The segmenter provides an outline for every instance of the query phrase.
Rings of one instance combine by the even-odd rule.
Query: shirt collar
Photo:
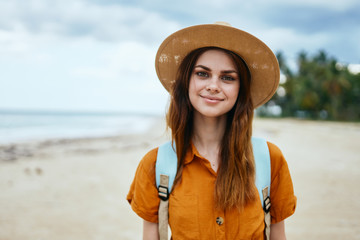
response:
[[[193,161],[193,160],[195,157],[202,158],[202,156],[201,156],[196,148],[192,142],[190,143],[190,147],[185,156],[185,159],[184,164],[188,164]]]

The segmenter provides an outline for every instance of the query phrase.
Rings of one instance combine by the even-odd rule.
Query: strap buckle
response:
[[[270,198],[268,195],[264,200],[264,204],[262,205],[264,205],[263,209],[265,213],[268,213],[270,211],[271,203]]]
[[[166,201],[168,200],[169,196],[169,191],[168,187],[161,185],[159,185],[158,190],[158,195],[161,200]]]

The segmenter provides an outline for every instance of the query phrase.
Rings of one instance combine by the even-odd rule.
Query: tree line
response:
[[[256,110],[258,115],[263,116],[292,117],[310,119],[332,120],[341,121],[360,121],[360,73],[350,72],[348,66],[340,63],[333,57],[329,57],[325,51],[320,51],[311,57],[304,51],[299,53],[297,57],[295,70],[289,67],[282,52],[278,52],[276,56],[278,60],[281,72],[281,79],[279,87],[276,93],[268,103]]]

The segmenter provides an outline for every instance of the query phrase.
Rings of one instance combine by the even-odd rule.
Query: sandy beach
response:
[[[133,213],[125,198],[139,161],[146,152],[168,139],[163,119],[159,120],[150,130],[142,134],[90,139],[54,140],[0,146],[0,240],[61,240],[78,240],[141,239],[141,219]],[[360,123],[319,122],[284,119],[254,119],[254,136],[264,137],[279,146],[286,158],[291,172],[298,201],[297,209],[294,215],[286,221],[287,239],[360,239],[360,204],[356,201],[360,194],[360,187],[356,185],[360,180]]]

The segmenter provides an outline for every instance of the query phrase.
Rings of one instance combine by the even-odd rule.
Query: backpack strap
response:
[[[173,184],[177,171],[177,156],[171,141],[169,141],[160,146],[157,153],[156,170],[156,185],[158,190],[160,201],[158,216],[159,222],[159,230],[160,240],[168,240],[168,199],[172,189]],[[270,198],[271,168],[270,155],[266,140],[259,138],[254,138],[253,136],[252,141],[253,151],[256,168],[256,185],[265,215],[265,240],[270,240],[270,205],[271,207]]]
[[[263,207],[264,211],[264,219],[265,227],[264,232],[265,238],[266,240],[270,240],[270,230],[271,220],[270,209],[271,205],[270,198],[268,194],[269,194],[269,187],[267,187],[262,190],[262,194],[264,198],[265,199],[263,205],[266,207]]]
[[[158,215],[159,225],[159,232],[160,240],[168,240],[168,200],[172,187],[177,171],[177,156],[172,145],[171,141],[165,143],[159,147],[157,155],[156,168],[156,183],[160,200]]]
[[[265,239],[268,240],[270,239],[270,222],[271,224],[270,208],[271,204],[270,199],[271,170],[271,164],[270,155],[266,140],[259,138],[252,137],[252,141],[253,151],[255,161],[256,169],[256,186],[258,190],[260,198],[264,212],[265,230]]]
[[[159,232],[160,240],[167,240],[168,238],[168,204],[169,206],[168,197],[169,193],[168,188],[169,180],[169,176],[161,174],[160,177],[160,184],[158,188],[158,191],[160,199],[159,210],[158,209]],[[164,194],[164,190],[165,188],[165,194],[166,198],[165,200]]]
[[[172,187],[177,171],[177,156],[171,141],[168,141],[160,146],[158,149],[156,164],[156,182],[158,189],[160,185],[160,175],[165,175],[169,176],[168,193],[169,194],[170,194]]]

